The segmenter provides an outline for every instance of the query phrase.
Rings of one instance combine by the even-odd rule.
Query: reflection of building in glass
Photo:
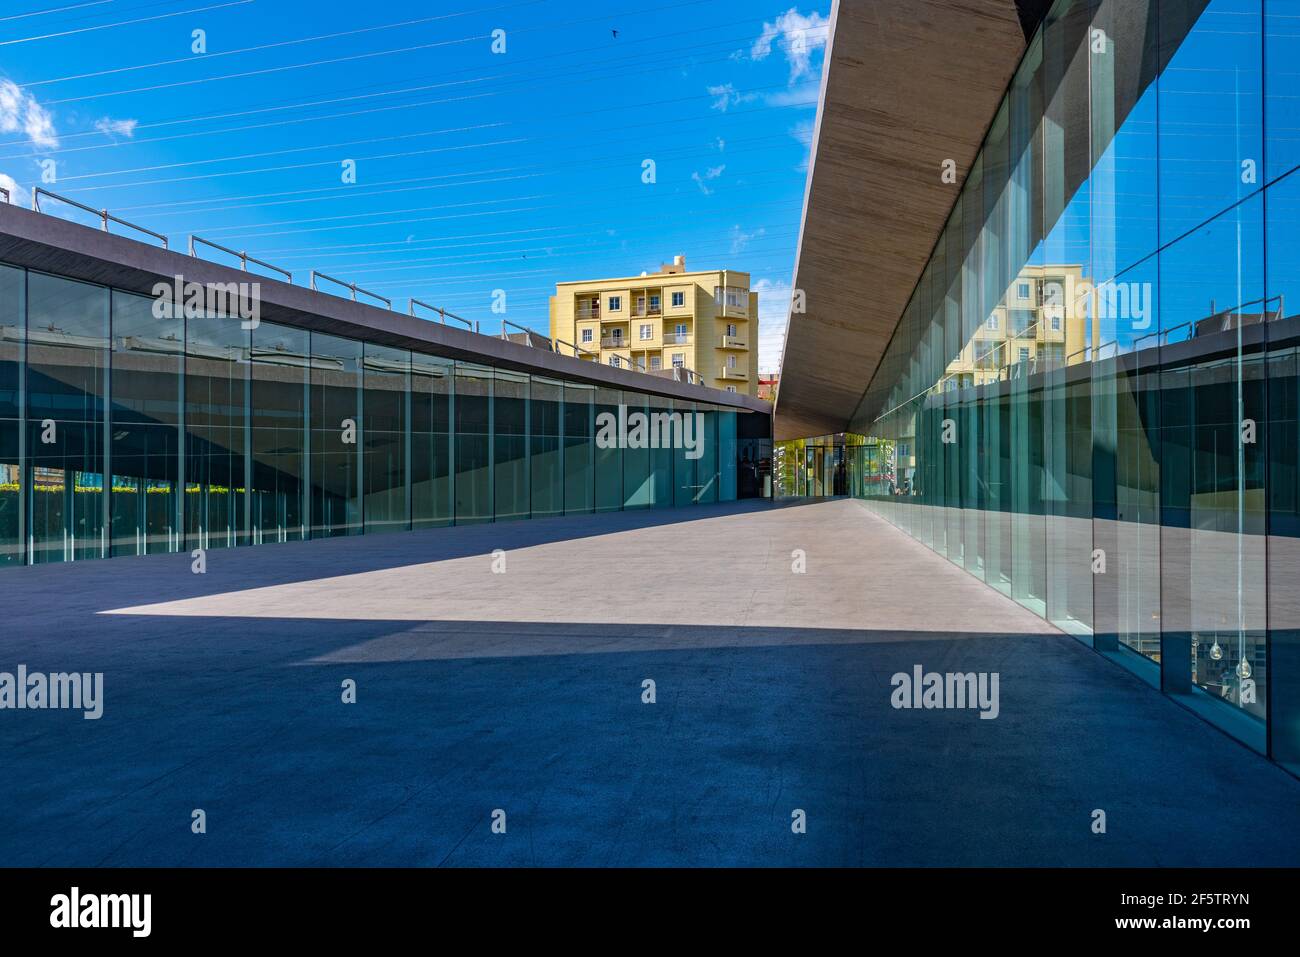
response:
[[[956,358],[948,363],[940,388],[947,390],[985,384],[1015,374],[1039,372],[1086,360],[1088,347],[1099,343],[1086,341],[1097,338],[1097,327],[1089,322],[1089,301],[1080,265],[1058,266],[1025,266],[994,309],[978,324]]]

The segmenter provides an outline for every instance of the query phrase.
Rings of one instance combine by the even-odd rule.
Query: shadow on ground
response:
[[[1056,633],[964,636],[846,629],[749,629],[521,622],[213,621],[190,618],[160,623],[195,640],[129,640],[134,618],[117,617],[75,641],[83,666],[105,671],[106,709],[99,722],[65,711],[0,714],[1,802],[0,861],[7,865],[1262,865],[1300,862],[1300,784],[1073,640]],[[975,710],[894,710],[889,677],[916,664],[935,671],[998,671],[1000,717],[982,721]],[[52,662],[48,647],[66,637],[51,632],[44,646],[0,640],[5,657],[26,653],[33,669]],[[194,808],[207,812],[207,834],[189,832]],[[357,681],[357,703],[341,703],[341,682]],[[507,834],[491,833],[491,813],[506,811]],[[791,833],[791,813],[806,812],[807,834]],[[1108,815],[1105,835],[1091,832],[1094,808]],[[642,703],[644,680],[655,681],[656,703]]]

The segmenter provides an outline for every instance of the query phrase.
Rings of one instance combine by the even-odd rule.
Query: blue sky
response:
[[[391,0],[371,5],[322,0],[20,0],[0,8],[0,185],[16,186],[19,202],[52,169],[50,189],[168,235],[181,250],[191,233],[243,250],[304,276],[312,268],[387,295],[403,310],[409,296],[488,321],[493,289],[504,289],[510,321],[545,330],[548,297],[557,281],[641,273],[684,253],[689,267],[748,270],[762,301],[760,369],[778,367],[829,8],[747,0],[669,0],[661,4],[576,0]],[[644,160],[654,160],[655,183],[643,183]],[[344,183],[345,160],[355,161],[356,183]],[[504,52],[493,52],[496,30],[504,30]],[[193,52],[199,30],[207,52]]]

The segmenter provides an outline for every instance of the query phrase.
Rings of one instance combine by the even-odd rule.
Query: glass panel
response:
[[[647,395],[626,391],[622,394],[628,421],[628,446],[623,451],[624,474],[623,479],[623,508],[641,508],[650,506],[652,497],[652,482],[649,471],[651,451],[649,447],[650,429],[648,417]],[[638,422],[641,435],[637,436]]]
[[[714,407],[701,404],[694,438],[696,447],[688,452],[696,456],[697,478],[700,488],[696,501],[700,503],[711,503],[717,501],[720,478],[718,467],[717,413]],[[834,474],[833,469],[828,482],[827,494],[836,494],[834,487]]]
[[[738,499],[739,445],[737,438],[737,413],[729,410],[718,411],[718,456],[720,465],[719,502],[730,502]]]
[[[688,455],[687,440],[695,435],[697,418],[694,403],[674,401],[673,405],[674,415],[672,421],[673,429],[672,442],[674,466],[674,477],[676,484],[674,496],[675,504],[679,506],[694,504],[700,490],[697,475],[697,459]],[[818,493],[810,490],[807,494],[814,495]]]
[[[623,501],[622,488],[622,467],[623,449],[618,437],[617,430],[621,392],[598,387],[595,391],[595,409],[597,432],[594,457],[595,465],[595,512],[614,511],[621,509]],[[610,421],[614,423],[612,441],[607,431],[601,429],[601,423]]]
[[[22,270],[0,265],[0,566],[23,564],[26,560],[26,541],[23,529],[23,480],[24,472],[20,458],[23,400],[21,387],[24,361],[26,276]]]
[[[674,454],[670,444],[662,443],[662,423],[666,420],[657,417],[670,416],[672,411],[672,401],[665,397],[652,395],[647,397],[648,411],[650,415],[651,441],[650,457],[651,481],[650,494],[651,504],[657,507],[670,506],[674,504],[674,481],[673,476]]]
[[[594,486],[594,387],[577,383],[566,383],[564,389],[564,459],[565,481],[565,513],[591,512],[593,506]]]
[[[247,543],[250,501],[246,493],[250,461],[247,453],[250,422],[247,412],[250,399],[250,332],[235,318],[212,316],[187,321],[185,383],[185,524],[188,549],[228,547]]]
[[[361,477],[362,409],[362,345],[359,341],[312,332],[311,338],[310,410],[309,414],[311,459],[310,484],[312,536],[317,538],[356,534],[362,531]]]
[[[547,517],[561,515],[564,510],[564,471],[562,437],[562,424],[564,389],[562,382],[534,376],[531,384],[530,417],[529,421],[530,431],[531,508],[533,517]]]
[[[27,291],[28,313],[27,352],[27,448],[31,479],[28,511],[32,546],[30,560],[35,563],[103,557],[106,553],[107,511],[104,491],[106,463],[106,395],[109,354],[109,294],[108,289],[29,271]]]
[[[498,520],[528,518],[530,513],[529,497],[530,489],[528,442],[528,411],[529,379],[527,375],[497,369],[495,374],[494,417],[494,447],[495,515]]]
[[[450,426],[453,378],[453,362],[449,360],[413,352],[411,356],[411,441],[410,468],[412,528],[424,528],[452,524],[453,514]]]
[[[406,350],[365,343],[363,350],[364,382],[362,439],[364,443],[364,516],[366,532],[402,531],[410,527],[409,478],[407,467],[411,437],[408,429],[411,386],[411,354]]]
[[[178,482],[181,400],[184,362],[185,320],[179,310],[161,309],[166,315],[155,317],[153,299],[114,291],[112,295],[111,418],[111,555],[135,555],[179,550],[181,521]],[[213,321],[201,316],[189,321],[196,324]]]
[[[252,531],[255,543],[299,540],[307,537],[307,407],[310,352],[308,332],[262,321],[251,333],[251,421]]]
[[[455,447],[455,520],[459,525],[491,521],[493,517],[491,455],[493,373],[490,368],[458,362],[455,369],[454,437]]]
[[[1159,120],[1160,236],[1166,244],[1190,231],[1257,188],[1258,170],[1262,155],[1261,0],[1212,0],[1183,37],[1187,19],[1202,5],[1178,0],[1161,0],[1161,34],[1178,43],[1159,80]]]

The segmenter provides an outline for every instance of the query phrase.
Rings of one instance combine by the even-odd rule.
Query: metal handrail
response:
[[[503,317],[501,321],[502,324],[501,329],[500,338],[504,340],[508,340],[507,328],[513,328],[525,334],[526,338],[526,342],[529,347],[534,347],[532,340],[535,335],[541,338],[537,333],[532,330],[508,321]],[[545,338],[547,342],[550,342],[549,338]]]
[[[11,195],[8,189],[0,186],[0,191],[3,195],[5,203],[11,203]]]
[[[152,236],[161,241],[164,249],[169,248],[167,236],[147,228],[112,215],[105,209],[97,209],[72,199],[51,192],[40,187],[34,187],[32,193],[32,210],[38,212],[44,212],[40,209],[39,198],[43,195],[75,207],[92,214],[100,218],[102,231],[108,232],[108,225],[110,221]]]
[[[239,258],[241,265],[241,270],[247,272],[247,267],[250,262],[283,275],[288,282],[292,283],[292,274],[288,271],[257,258],[250,256],[244,251],[238,251],[195,235],[191,234],[189,238],[189,254],[197,259],[196,244],[201,244]]]
[[[344,281],[313,270],[310,274],[310,289],[320,291],[317,285],[317,278],[325,280],[341,286],[350,290],[352,300],[357,302],[357,294],[360,293],[383,302],[391,311],[392,305],[391,300],[387,298],[359,287],[354,283]]]
[[[416,317],[415,306],[418,305],[438,313],[440,322],[445,325],[445,319],[449,317],[465,324],[471,332],[479,332],[477,323],[420,300],[413,298],[409,300],[408,313],[411,317]]]

